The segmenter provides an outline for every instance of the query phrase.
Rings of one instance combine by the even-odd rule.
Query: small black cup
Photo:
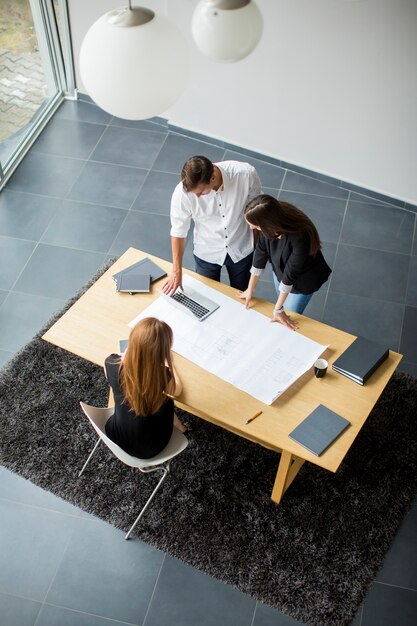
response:
[[[318,378],[324,377],[327,371],[328,366],[328,362],[324,359],[320,358],[314,363],[314,367],[315,375]]]

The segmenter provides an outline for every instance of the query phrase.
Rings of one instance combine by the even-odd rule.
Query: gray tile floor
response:
[[[334,269],[331,279],[312,300],[306,314],[353,333],[389,343],[392,348],[405,354],[400,369],[417,375],[417,259],[416,214],[342,188],[224,148],[220,143],[183,136],[168,130],[163,120],[131,122],[112,118],[86,99],[64,103],[0,195],[0,364],[5,363],[92,274],[109,256],[118,255],[131,245],[169,259],[169,199],[184,160],[194,154],[204,154],[214,160],[235,158],[255,163],[266,192],[295,203],[312,217],[322,235],[324,254]],[[137,540],[125,542],[121,532],[0,468],[0,626],[101,626],[113,624],[200,626],[288,626],[299,623]],[[417,501],[404,522],[354,622],[355,626],[415,626],[417,611]],[[273,301],[272,274],[267,272],[258,294]],[[186,266],[193,269],[190,246],[186,253]]]

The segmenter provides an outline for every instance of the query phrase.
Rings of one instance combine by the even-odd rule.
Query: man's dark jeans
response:
[[[227,270],[229,277],[230,285],[235,288],[244,291],[248,285],[250,277],[250,270],[252,266],[253,253],[252,253],[235,264],[227,254],[224,264]],[[222,266],[202,260],[194,255],[195,263],[195,269],[196,273],[220,282],[221,272]]]

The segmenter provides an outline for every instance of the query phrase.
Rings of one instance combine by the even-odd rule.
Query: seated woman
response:
[[[251,229],[259,231],[257,243],[254,254],[250,280],[246,290],[238,293],[238,297],[244,299],[248,308],[257,283],[268,260],[272,265],[274,282],[277,295],[277,300],[273,310],[272,322],[279,322],[292,329],[297,328],[297,322],[285,313],[285,309],[298,313],[302,313],[313,295],[327,280],[331,272],[321,252],[321,242],[316,227],[306,214],[290,203],[278,200],[266,194],[262,194],[250,200],[245,209],[244,216]]]
[[[173,341],[172,329],[164,322],[154,318],[144,318],[131,331],[126,352],[122,355],[111,354],[105,361],[105,373],[114,395],[115,412],[108,420],[105,427],[107,436],[129,454],[144,459],[150,458],[161,452],[167,445],[171,437],[174,424],[182,433],[186,430],[174,413],[174,403],[172,397],[180,394],[182,389],[181,382],[173,366],[171,349]]]

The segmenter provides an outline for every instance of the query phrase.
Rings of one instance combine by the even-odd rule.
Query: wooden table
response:
[[[316,379],[311,368],[269,407],[177,354],[173,355],[175,364],[183,383],[183,392],[176,402],[178,406],[208,421],[281,454],[279,465],[271,497],[278,504],[306,460],[332,472],[336,472],[401,359],[401,354],[390,351],[389,358],[378,368],[364,387],[331,370],[331,363],[355,340],[354,336],[312,319],[294,314],[299,320],[299,332],[319,343],[330,346],[323,355],[329,362],[328,374],[322,379]],[[103,365],[105,357],[112,352],[119,352],[119,340],[128,337],[129,331],[127,324],[158,297],[157,289],[165,279],[153,284],[150,293],[133,295],[117,293],[112,275],[144,257],[149,257],[169,273],[171,269],[170,263],[135,249],[131,248],[44,334],[43,339],[99,365]],[[352,424],[319,458],[289,438],[288,434],[320,403],[348,419]],[[237,290],[185,270],[189,274],[234,299]],[[270,317],[272,303],[257,299],[253,299],[253,309]],[[262,415],[246,426],[246,420],[262,408]]]

